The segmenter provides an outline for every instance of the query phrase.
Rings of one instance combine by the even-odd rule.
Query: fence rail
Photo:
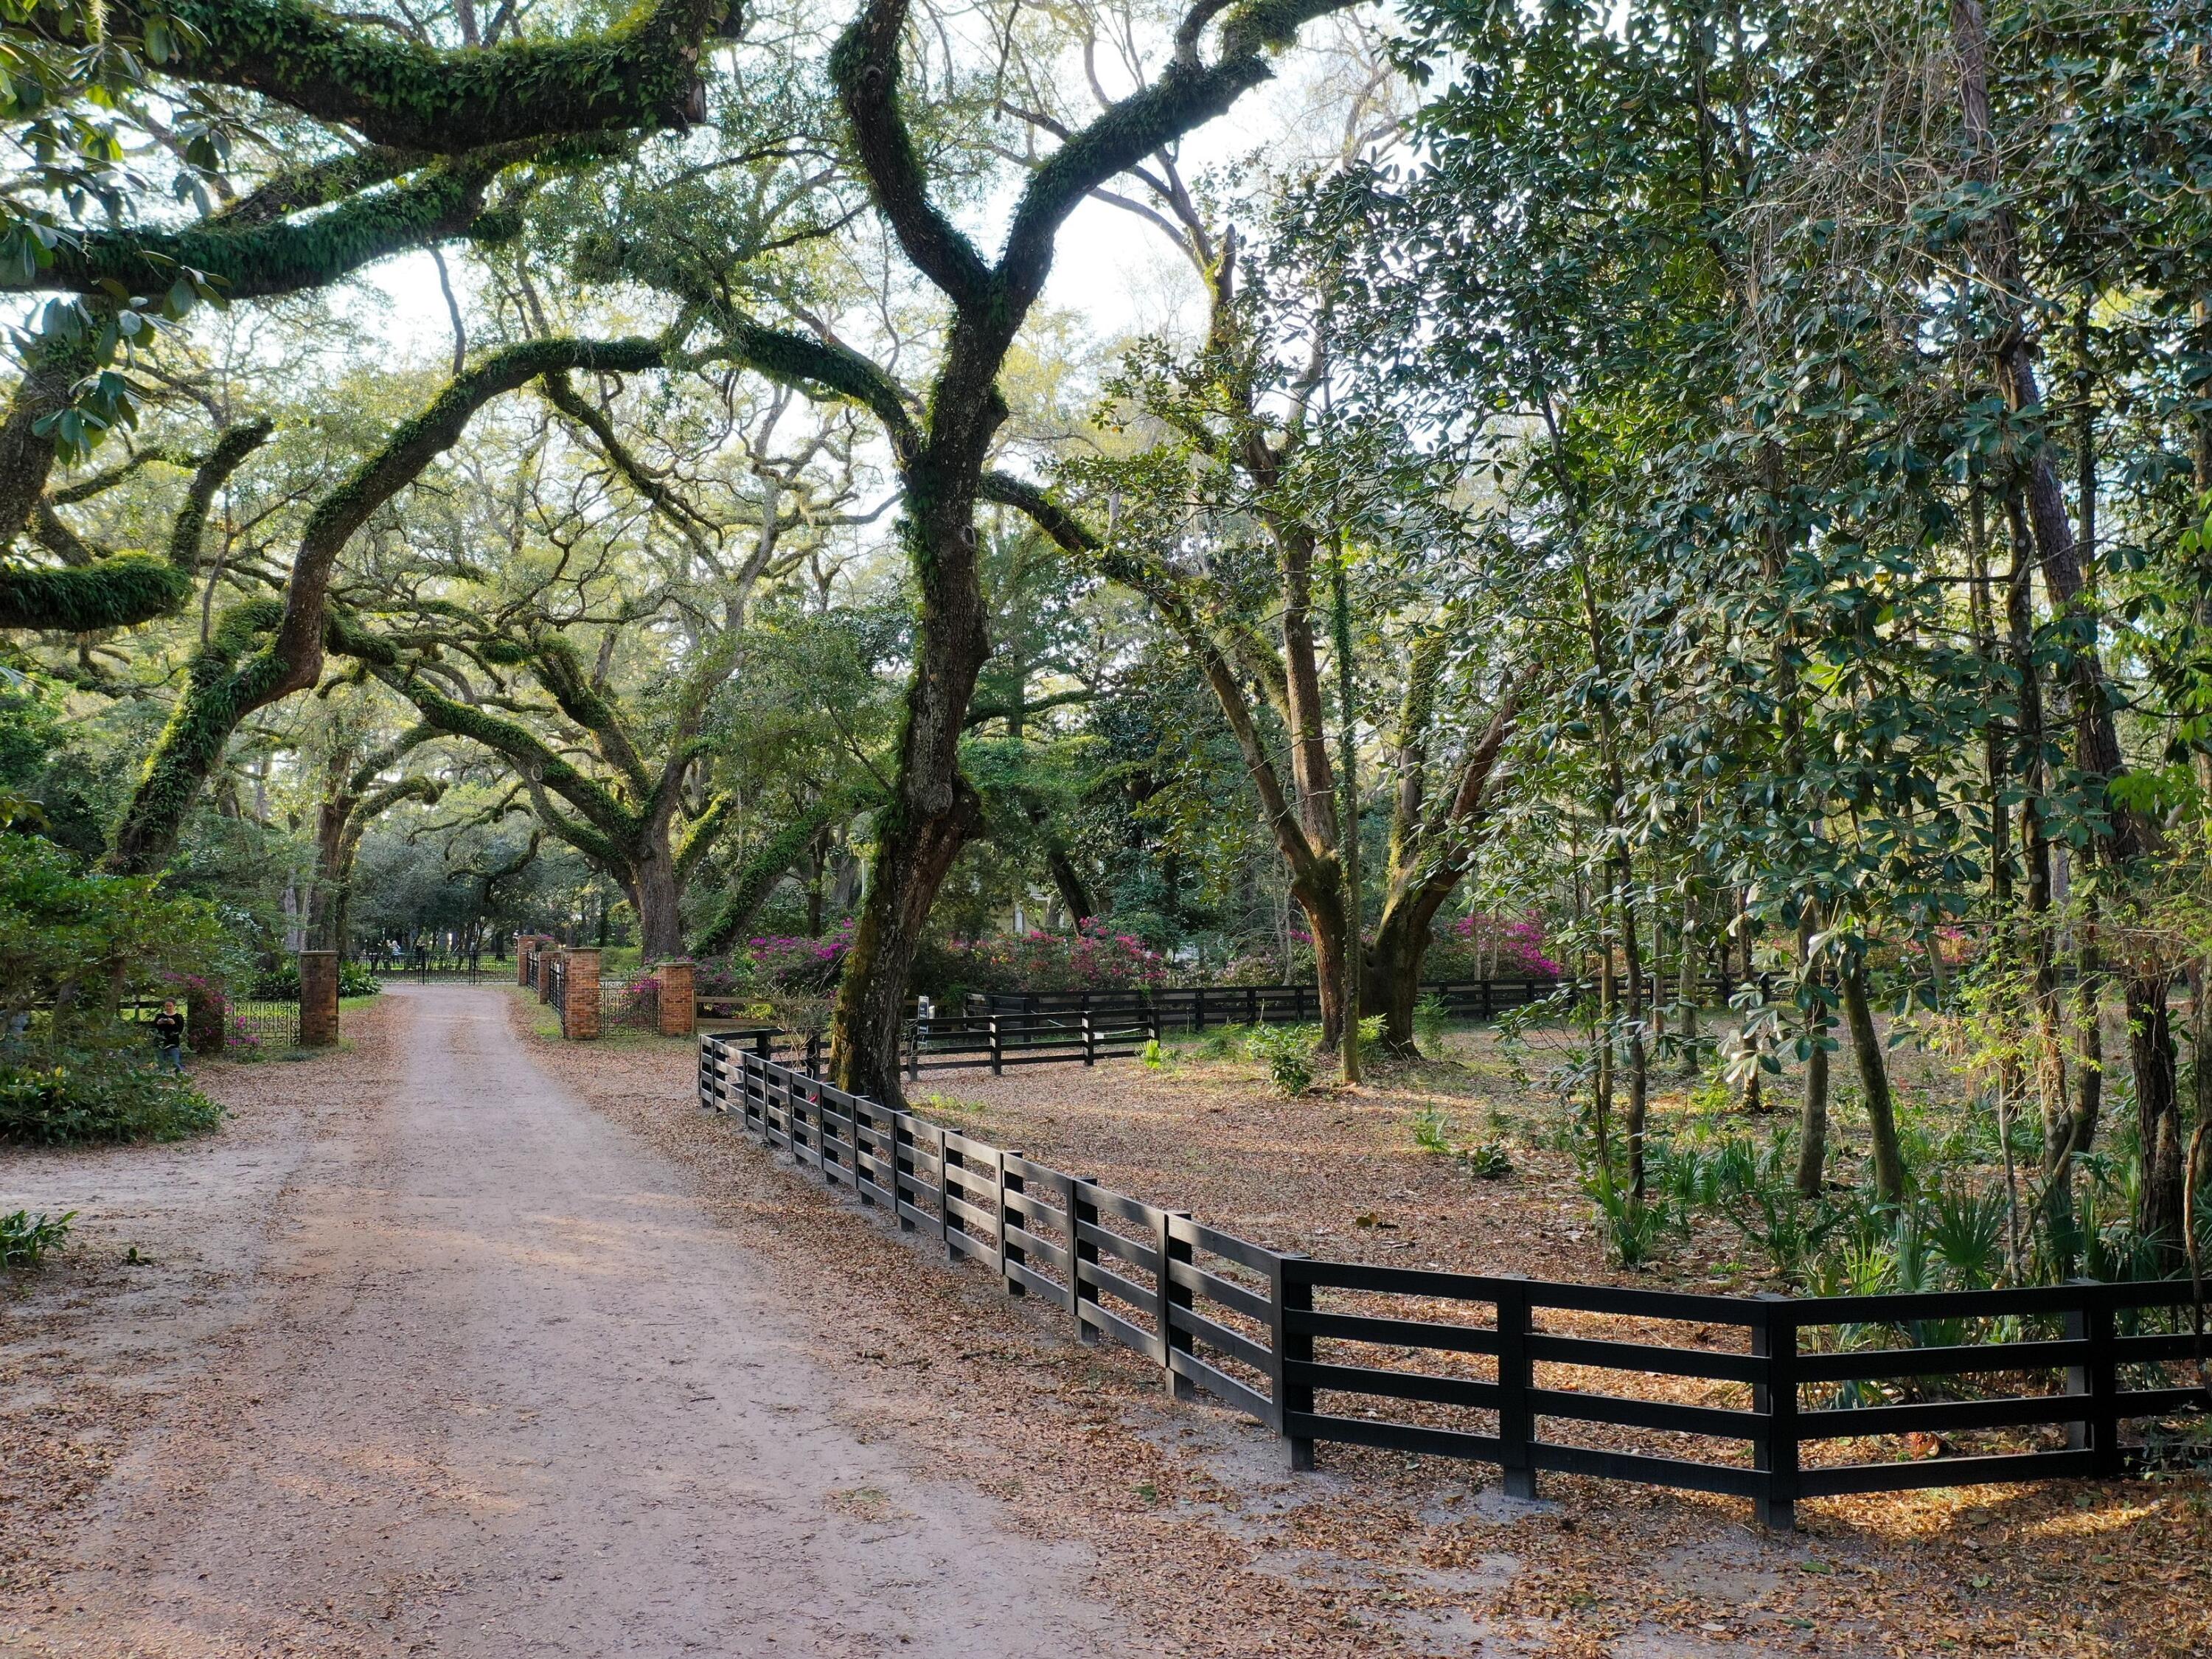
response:
[[[1827,1298],[1698,1294],[1325,1261],[1273,1250],[909,1113],[849,1094],[769,1054],[769,1033],[722,1032],[700,1039],[697,1101],[910,1231],[935,1235],[952,1261],[972,1260],[999,1277],[1009,1294],[1038,1297],[1068,1315],[1081,1340],[1118,1342],[1158,1364],[1178,1397],[1202,1390],[1278,1432],[1294,1468],[1310,1468],[1316,1443],[1335,1442],[1495,1463],[1509,1492],[1533,1496],[1540,1472],[1560,1472],[1747,1498],[1765,1525],[1790,1528],[1801,1498],[2124,1472],[2147,1461],[2124,1425],[2203,1410],[2206,1389],[2174,1381],[2198,1346],[2186,1322],[2191,1286],[2174,1281]],[[2063,1430],[2064,1442],[1906,1461],[1902,1436]],[[2002,1340],[1917,1342],[1923,1325],[1993,1321]],[[1656,1395],[1653,1379],[1686,1379],[1729,1403]],[[1587,1431],[1625,1431],[1629,1444],[1593,1443]],[[1654,1324],[1695,1334],[1653,1336]]]
[[[1121,988],[1094,992],[971,993],[964,1012],[969,1016],[1091,1012],[1102,1018],[1150,1020],[1158,1028],[1198,1031],[1212,1025],[1303,1023],[1320,1018],[1318,991],[1310,984]],[[1436,996],[1450,1019],[1486,1019],[1553,995],[1563,982],[1556,979],[1531,976],[1477,981],[1429,981],[1419,987],[1423,996]]]
[[[1122,1006],[1066,1012],[943,1015],[908,1021],[905,1028],[905,1068],[910,1079],[926,1070],[962,1068],[984,1064],[997,1075],[1010,1066],[1077,1060],[1088,1066],[1101,1060],[1134,1056],[1160,1035],[1160,1015],[1156,1009]]]

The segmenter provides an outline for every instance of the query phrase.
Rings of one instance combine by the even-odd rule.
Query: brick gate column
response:
[[[307,1048],[331,1047],[338,1041],[338,954],[333,950],[301,951],[299,958],[301,990],[300,1022],[301,1047]]]
[[[567,951],[562,1024],[563,1038],[573,1041],[598,1038],[601,1032],[600,951],[596,948],[583,948]]]
[[[687,1036],[694,1030],[695,986],[694,963],[688,960],[675,960],[657,964],[653,971],[659,982],[658,1000],[659,1032],[671,1036]]]

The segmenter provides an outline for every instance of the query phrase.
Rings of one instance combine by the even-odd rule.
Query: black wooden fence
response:
[[[1097,991],[970,993],[964,1010],[969,1016],[1091,1013],[1103,1019],[1149,1023],[1156,1034],[1160,1028],[1194,1031],[1226,1024],[1296,1024],[1320,1018],[1318,990],[1309,983],[1274,985],[1116,988]],[[1480,981],[1424,982],[1421,994],[1437,998],[1449,1019],[1489,1019],[1554,994],[1561,982],[1551,977],[1523,977]]]
[[[1138,1054],[1161,1033],[1158,1011],[1124,1005],[1065,1012],[991,1012],[934,1016],[908,1021],[904,1030],[904,1066],[910,1079],[925,1071],[987,1065],[994,1075],[1010,1066],[1078,1060],[1088,1066],[1103,1059],[1126,1058]]]
[[[2197,1343],[2188,1328],[2189,1285],[2175,1281],[1826,1298],[1705,1295],[1330,1261],[1271,1250],[923,1118],[848,1094],[720,1033],[700,1039],[698,1101],[910,1231],[936,1235],[951,1259],[981,1262],[1014,1295],[1039,1297],[1069,1315],[1082,1340],[1112,1340],[1152,1359],[1179,1396],[1200,1389],[1279,1432],[1297,1469],[1324,1440],[1467,1458],[1498,1465],[1508,1492],[1532,1495],[1540,1471],[1556,1471],[1749,1498],[1765,1525],[1790,1528],[1799,1498],[2129,1472],[2155,1455],[2124,1427],[2203,1409],[2206,1389],[2179,1382]],[[1966,1454],[1906,1458],[1906,1436],[1958,1437]],[[1657,1397],[1667,1379],[1685,1379],[1725,1404]]]

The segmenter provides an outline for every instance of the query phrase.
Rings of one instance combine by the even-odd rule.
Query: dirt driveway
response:
[[[708,1220],[677,1170],[538,1070],[511,1030],[499,991],[391,992],[337,1062],[261,1066],[233,1127],[204,1145],[0,1162],[0,1205],[86,1211],[81,1258],[1,1316],[15,1525],[49,1551],[20,1555],[0,1596],[0,1651],[11,1655],[528,1654],[1056,1655],[1153,1650],[1083,1590],[1085,1552],[1022,1536],[1002,1503],[918,1474],[890,1446],[835,1413],[836,1385],[804,1352],[804,1315]]]

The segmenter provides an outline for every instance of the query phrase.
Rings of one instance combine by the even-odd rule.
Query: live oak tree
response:
[[[1207,292],[1206,337],[1196,349],[1180,353],[1158,339],[1139,342],[1109,388],[1108,420],[1142,428],[1129,453],[1070,463],[1065,475],[1085,502],[1101,569],[1142,594],[1203,673],[1235,741],[1315,948],[1324,1043],[1344,1042],[1349,1008],[1381,1013],[1388,1049],[1410,1055],[1420,976],[1435,919],[1468,873],[1522,698],[1522,671],[1482,646],[1474,610],[1437,608],[1440,569],[1474,556],[1466,523],[1449,503],[1454,487],[1380,411],[1336,419],[1328,398],[1342,377],[1334,313],[1343,270],[1324,240],[1302,246],[1285,227],[1256,252],[1201,208],[1172,158],[1160,157],[1142,173],[1143,201],[1124,204],[1166,227]],[[1372,945],[1365,943],[1361,879],[1355,861],[1358,640],[1370,660],[1398,659],[1399,710],[1389,739],[1390,833]],[[1354,582],[1347,549],[1378,562],[1374,580]],[[1387,574],[1409,558],[1431,562],[1420,574]],[[1345,1056],[1347,1079],[1358,1076],[1356,1049]],[[1393,589],[1420,596],[1399,605]]]
[[[799,568],[823,537],[872,515],[853,512],[850,459],[832,428],[775,441],[789,404],[773,396],[740,422],[741,442],[723,453],[719,423],[699,446],[668,435],[683,420],[664,404],[662,434],[649,449],[624,440],[615,425],[623,406],[592,396],[556,372],[540,388],[574,441],[553,447],[541,429],[485,459],[512,477],[510,506],[492,486],[481,492],[489,511],[462,511],[447,554],[425,549],[407,581],[426,601],[385,605],[376,640],[345,642],[373,674],[414,705],[426,728],[489,750],[511,767],[543,827],[609,873],[635,911],[647,961],[682,955],[684,888],[732,819],[737,794],[711,787],[709,712],[738,675],[758,595]],[[779,878],[836,807],[817,803],[767,879]],[[632,659],[641,641],[679,643],[676,661],[657,672]],[[508,546],[495,566],[486,566],[480,546],[505,527]],[[702,943],[720,946],[728,905]],[[580,498],[564,491],[580,476],[589,486]],[[525,697],[516,670],[539,694]]]
[[[660,0],[602,34],[447,48],[292,0],[210,1],[170,8],[33,6],[0,23],[15,64],[52,82],[53,106],[23,86],[9,100],[33,147],[114,125],[95,115],[95,98],[119,109],[141,136],[166,135],[179,151],[180,191],[202,209],[188,224],[136,209],[139,194],[125,169],[30,166],[9,195],[2,286],[64,296],[46,306],[0,431],[0,539],[14,541],[39,512],[54,464],[87,456],[106,430],[133,417],[136,392],[117,355],[198,302],[261,300],[323,288],[392,252],[460,237],[494,242],[515,233],[518,204],[544,171],[605,155],[629,136],[687,122],[701,113],[701,52],[730,16],[726,0]],[[138,623],[174,609],[189,583],[143,559],[102,559],[58,568],[40,562],[0,565],[0,626],[76,630]],[[228,701],[239,715],[312,681],[330,545],[304,546],[272,666],[238,684]],[[162,100],[195,113],[182,142],[150,110]],[[239,193],[229,179],[247,147],[262,152],[249,189]],[[150,842],[141,827],[117,868],[146,868]],[[289,127],[288,142],[249,143],[257,122]],[[110,136],[82,140],[81,155],[112,155]],[[240,645],[253,631],[242,616],[234,632]],[[94,65],[93,83],[66,65]]]
[[[908,976],[936,894],[958,852],[981,828],[979,799],[958,765],[967,708],[990,650],[978,573],[977,507],[991,498],[1021,506],[1027,494],[1018,483],[993,477],[994,441],[1007,413],[997,378],[1048,276],[1059,228],[1092,190],[1224,112],[1270,75],[1267,55],[1291,44],[1302,23],[1341,8],[1342,0],[1206,0],[1183,14],[1167,58],[1142,85],[1067,137],[1023,185],[997,258],[988,258],[940,204],[903,92],[912,51],[908,0],[870,0],[838,40],[830,67],[856,163],[904,257],[950,311],[925,395],[910,401],[885,369],[813,338],[759,331],[752,363],[862,401],[884,425],[902,490],[901,532],[919,592],[914,654],[889,801],[875,817],[875,872],[840,984],[831,1031],[841,1086],[892,1102],[902,1098],[896,1055]]]

